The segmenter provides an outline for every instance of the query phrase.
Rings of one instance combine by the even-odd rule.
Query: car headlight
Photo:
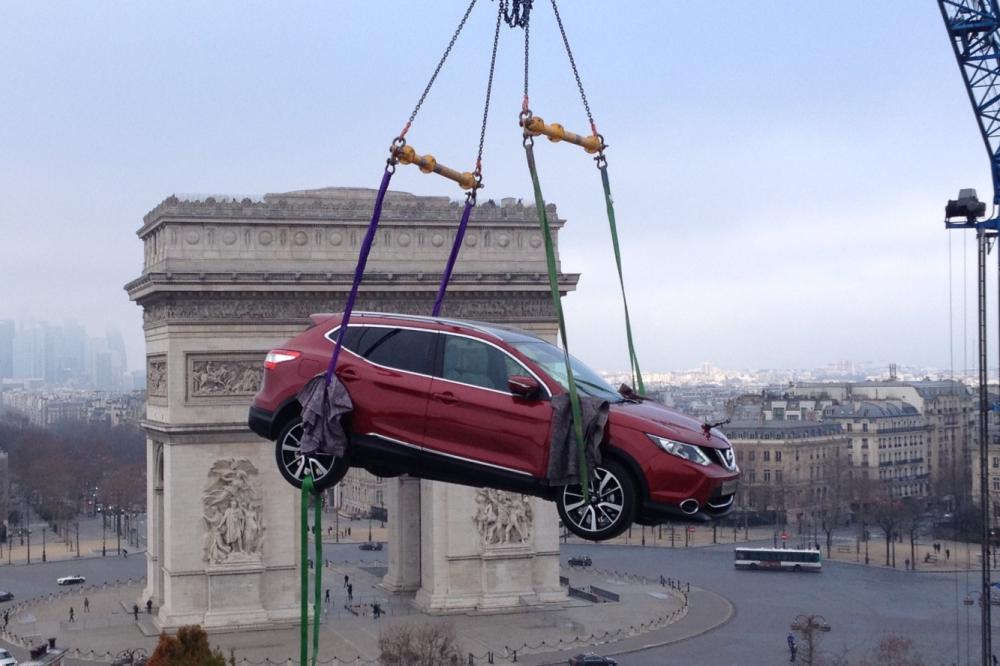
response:
[[[647,434],[651,441],[664,451],[668,453],[693,463],[703,466],[707,466],[711,464],[711,460],[699,447],[650,434]]]

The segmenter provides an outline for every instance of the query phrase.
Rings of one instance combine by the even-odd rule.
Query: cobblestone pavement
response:
[[[377,585],[385,568],[381,562],[373,561],[366,564],[334,564],[323,571],[330,583],[331,603],[323,603],[320,660],[369,663],[377,657],[379,630],[391,624],[432,621],[453,623],[465,654],[472,654],[477,663],[485,663],[491,651],[497,664],[512,662],[517,651],[517,663],[544,663],[548,656],[575,645],[577,652],[593,644],[610,643],[626,646],[672,641],[710,629],[728,618],[732,607],[720,595],[696,588],[671,588],[656,581],[609,570],[571,569],[562,571],[574,587],[588,590],[592,585],[621,598],[619,602],[596,603],[571,598],[559,609],[488,615],[459,615],[431,619],[416,612],[406,600],[390,600]],[[71,659],[109,660],[126,648],[142,648],[150,652],[155,644],[155,628],[143,610],[135,620],[130,609],[143,588],[139,582],[64,591],[54,596],[15,604],[6,638],[19,647],[55,636],[58,645],[71,649]],[[265,658],[282,662],[298,653],[298,629],[294,628],[235,634],[213,633],[210,640],[225,651],[234,650],[237,659],[259,662]],[[354,603],[347,603],[342,576],[349,575],[354,586]],[[373,602],[379,602],[389,614],[376,621],[371,613]],[[89,603],[89,613],[83,610],[84,597]]]

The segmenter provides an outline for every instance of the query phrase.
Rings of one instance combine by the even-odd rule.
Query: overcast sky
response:
[[[707,361],[722,367],[813,367],[839,358],[949,367],[948,235],[942,225],[943,204],[962,187],[975,187],[990,200],[988,163],[935,2],[736,0],[724,3],[562,0],[561,10],[599,129],[605,135],[640,361],[645,370],[680,369]],[[326,186],[377,187],[389,143],[405,121],[467,3],[463,1],[289,2],[40,3],[4,1],[0,38],[0,318],[77,319],[99,336],[108,322],[123,330],[133,368],[144,357],[140,312],[121,288],[141,271],[142,247],[135,235],[144,213],[173,192],[257,194]],[[565,301],[573,352],[599,369],[627,368],[623,327],[598,173],[581,151],[542,143],[537,150],[544,192],[569,222],[560,239],[564,270],[583,273],[578,290]],[[407,138],[445,163],[462,165],[474,159],[496,4],[482,0]],[[485,154],[485,198],[532,197],[518,133],[523,35],[504,28]],[[584,133],[587,124],[547,1],[538,0],[533,22],[531,105],[538,115]],[[962,366],[963,252],[974,262],[973,238],[952,231],[956,367]],[[445,181],[402,168],[393,181],[394,189],[457,197],[458,190]]]

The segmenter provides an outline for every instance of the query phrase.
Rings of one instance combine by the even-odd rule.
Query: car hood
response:
[[[730,444],[724,435],[717,429],[712,429],[709,436],[704,435],[703,422],[651,401],[634,402],[626,401],[611,404],[609,420],[611,428],[624,427],[688,443],[722,449],[730,448]]]

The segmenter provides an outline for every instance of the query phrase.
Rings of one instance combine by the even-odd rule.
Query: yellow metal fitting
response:
[[[434,172],[457,183],[462,189],[469,190],[473,189],[478,185],[475,176],[468,172],[460,172],[440,164],[433,155],[419,155],[412,146],[406,145],[399,150],[396,156],[401,164],[416,164],[422,173],[428,173]]]
[[[532,116],[524,126],[525,134],[532,136],[544,135],[554,142],[565,141],[583,147],[586,152],[592,154],[599,152],[602,146],[601,140],[597,135],[582,136],[566,130],[562,125],[556,123],[546,124],[540,116]]]

